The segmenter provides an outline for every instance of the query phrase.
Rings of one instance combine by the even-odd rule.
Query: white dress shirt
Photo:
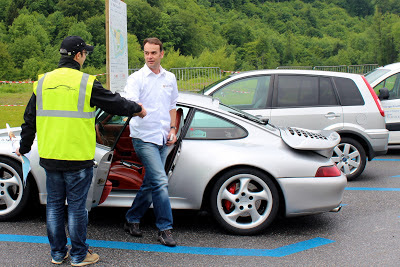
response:
[[[176,78],[174,74],[165,70],[160,65],[160,74],[155,74],[145,63],[144,67],[130,75],[127,80],[127,83],[124,89],[123,96],[128,99],[138,103],[142,103],[148,114],[143,119],[137,116],[132,118],[130,122],[130,136],[134,138],[138,138],[145,142],[150,142],[158,145],[162,145],[166,143],[168,134],[170,130],[170,124],[171,120],[169,111],[176,108],[178,93]]]

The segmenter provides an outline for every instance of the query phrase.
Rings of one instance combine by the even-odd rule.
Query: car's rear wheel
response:
[[[233,233],[243,235],[249,235],[258,233],[267,227],[276,217],[279,205],[279,195],[276,187],[270,178],[259,171],[245,168],[233,170],[226,173],[218,179],[211,192],[211,209],[214,216],[218,223],[226,230]]]
[[[348,180],[352,180],[358,177],[362,173],[365,168],[366,164],[366,154],[365,150],[359,142],[351,138],[343,137],[338,145],[334,149],[332,159],[337,165],[342,172],[346,174]]]
[[[14,161],[7,158],[0,157],[0,221],[7,220],[16,216],[21,212],[28,203],[29,193],[29,185],[28,183],[24,189],[22,177],[22,166]]]

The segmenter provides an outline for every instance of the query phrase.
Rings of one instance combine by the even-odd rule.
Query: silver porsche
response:
[[[322,131],[288,127],[276,127],[244,112],[222,104],[216,99],[206,96],[181,92],[177,104],[178,141],[171,147],[165,168],[169,178],[169,192],[172,209],[208,210],[222,228],[232,233],[243,235],[255,234],[264,230],[279,214],[289,217],[339,210],[347,181],[346,176],[339,170],[331,159],[333,149],[340,141],[340,136],[334,131]],[[143,180],[145,169],[136,155],[129,134],[129,117],[115,116],[99,110],[96,119],[97,144],[95,158],[95,172],[87,201],[88,210],[94,207],[130,207]],[[42,204],[46,204],[45,172],[39,165],[36,140],[29,156],[31,169],[24,187],[21,159],[13,153],[12,142],[18,142],[20,128],[11,128],[16,136],[11,141],[6,129],[0,131],[0,220],[7,220],[17,216],[27,208],[32,197]]]

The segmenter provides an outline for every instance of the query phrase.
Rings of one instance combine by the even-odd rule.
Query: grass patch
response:
[[[6,122],[12,127],[18,127],[24,122],[23,117],[24,112],[27,104],[32,94],[32,84],[0,84],[0,129],[6,128]],[[24,105],[22,106],[3,106],[5,105]]]

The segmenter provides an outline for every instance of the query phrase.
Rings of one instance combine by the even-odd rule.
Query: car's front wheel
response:
[[[351,138],[343,137],[338,145],[334,149],[332,159],[337,165],[340,170],[346,175],[348,180],[352,180],[358,177],[362,173],[365,168],[366,164],[366,154],[365,150],[359,142]]]
[[[7,158],[0,157],[0,221],[7,220],[16,216],[21,212],[28,203],[29,193],[29,184],[24,189],[22,178],[22,166],[14,161]]]
[[[218,223],[226,230],[233,233],[243,235],[250,235],[258,233],[267,227],[276,217],[279,205],[279,195],[276,187],[270,178],[261,172],[253,169],[241,168],[242,169],[233,170],[226,173],[218,179],[211,192],[211,209],[214,216]]]

